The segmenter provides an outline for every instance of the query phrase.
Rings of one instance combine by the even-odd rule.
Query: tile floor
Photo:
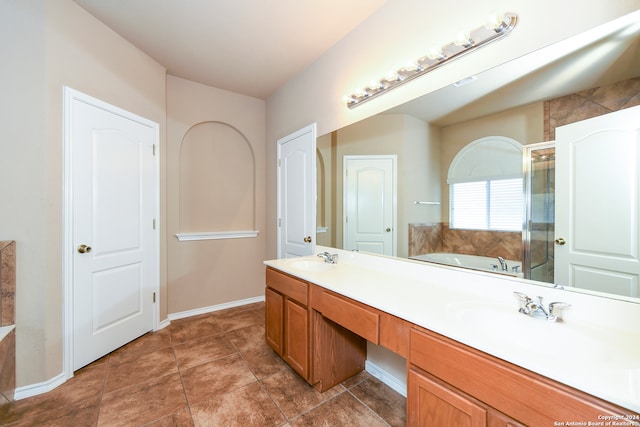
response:
[[[367,373],[363,372],[322,394],[318,393],[292,371],[264,342],[264,303],[258,303],[171,322],[170,326],[157,332],[147,334],[80,370],[72,379],[49,393],[18,401],[12,404],[0,420],[0,425],[19,426],[290,426],[402,426],[406,424],[405,398]]]

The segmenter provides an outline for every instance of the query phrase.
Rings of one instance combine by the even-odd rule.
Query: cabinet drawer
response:
[[[407,358],[409,350],[409,333],[411,325],[409,322],[384,312],[380,314],[380,330],[379,335],[380,345],[400,355],[405,358]]]
[[[315,293],[314,291],[313,308],[318,311],[325,317],[353,332],[358,335],[375,344],[379,344],[379,317],[378,313],[364,305],[340,296],[335,295],[314,286]]]
[[[308,305],[308,296],[307,291],[308,287],[307,283],[286,274],[270,268],[266,268],[266,282],[267,286],[306,306]]]
[[[597,421],[599,416],[630,412],[587,394],[454,341],[429,331],[410,329],[410,340],[409,362],[462,391],[491,406],[501,412],[527,425],[552,425],[559,420],[573,420],[579,413],[581,420]]]

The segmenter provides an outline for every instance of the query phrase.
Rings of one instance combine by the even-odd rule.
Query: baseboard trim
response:
[[[407,394],[407,385],[405,380],[399,379],[380,367],[374,363],[367,360],[365,363],[365,370],[370,374],[399,393],[406,398]]]
[[[15,389],[14,398],[16,401],[41,394],[51,391],[60,385],[67,381],[63,373],[60,374],[47,381],[35,384],[19,387]]]
[[[168,321],[175,320],[190,317],[198,315],[205,314],[230,308],[238,307],[244,305],[265,301],[265,295],[229,302],[201,308],[190,310],[174,313],[168,314]]]
[[[158,331],[165,328],[166,326],[167,328],[170,324],[171,323],[169,319],[168,318],[163,320],[158,324],[158,325],[157,329],[154,331]]]

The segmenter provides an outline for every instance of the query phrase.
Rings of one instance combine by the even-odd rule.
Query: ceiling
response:
[[[73,0],[79,5],[116,32],[164,66],[169,74],[203,84],[262,99],[266,99],[288,80],[311,64],[332,46],[383,5],[386,0],[130,0],[123,1],[105,0]]]

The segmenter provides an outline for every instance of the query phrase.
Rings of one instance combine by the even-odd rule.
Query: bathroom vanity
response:
[[[591,297],[550,289],[539,289],[516,279],[496,278],[489,274],[463,272],[450,268],[330,249],[339,253],[338,264],[329,264],[314,256],[283,260],[266,261],[266,341],[290,366],[319,391],[324,391],[364,369],[367,340],[392,351],[407,359],[407,421],[410,426],[429,425],[484,426],[565,425],[569,422],[626,422],[618,425],[640,425],[640,376],[640,348],[627,340],[640,341],[640,336],[612,324],[624,319],[638,321],[638,306],[629,302],[628,312],[618,309],[611,324],[587,325],[585,331],[601,328],[600,345],[622,353],[610,354],[588,349],[592,344],[573,323],[584,323],[582,304]],[[551,298],[566,297],[573,306],[564,323],[555,323],[518,314],[518,304],[511,293],[515,289]],[[616,304],[604,300],[602,310],[610,309]],[[611,342],[602,342],[608,336]]]

